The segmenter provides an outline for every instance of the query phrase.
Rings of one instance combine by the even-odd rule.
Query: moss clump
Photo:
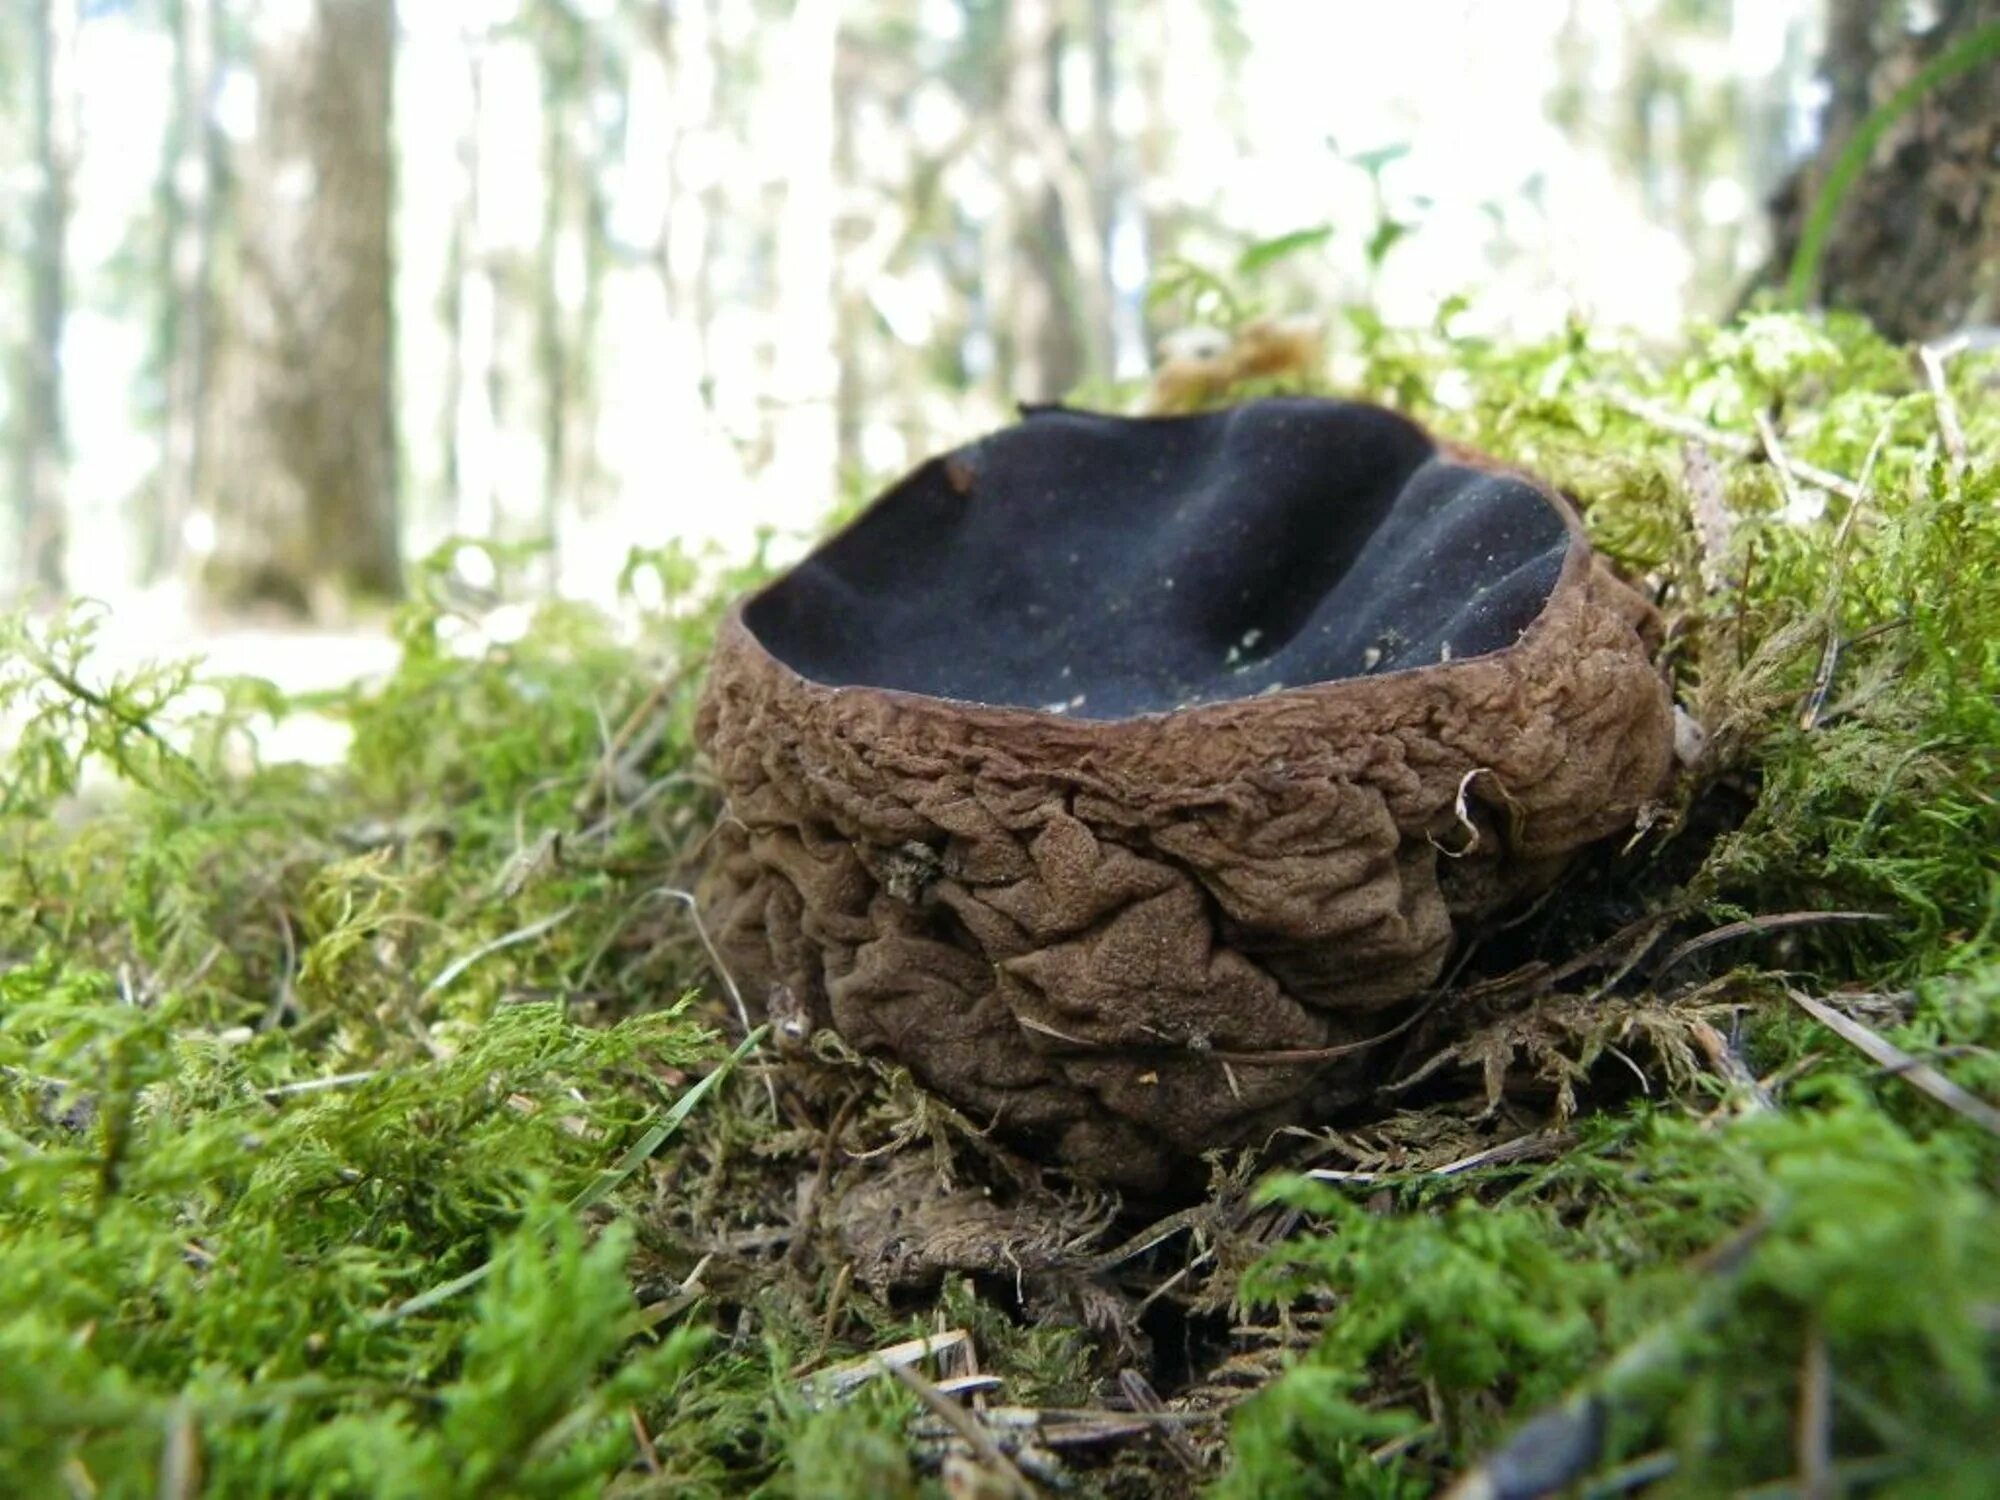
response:
[[[1657,1096],[1588,1123],[1583,1141],[1550,1164],[1429,1177],[1421,1169],[1368,1175],[1365,1189],[1281,1177],[1266,1191],[1309,1223],[1235,1288],[1245,1305],[1325,1320],[1302,1365],[1243,1408],[1226,1494],[1426,1494],[1567,1390],[1609,1424],[1586,1474],[1621,1473],[1648,1493],[1701,1495],[1805,1480],[1815,1464],[1853,1493],[1974,1495],[2000,1485],[2000,1299],[1992,1256],[2000,1143],[1803,1016],[1787,989],[1830,997],[1989,1100],[1997,1093],[2000,854],[2000,413],[1994,360],[1960,359],[1945,389],[1857,321],[1762,314],[1695,334],[1686,353],[1661,361],[1578,329],[1535,350],[1453,338],[1440,329],[1394,333],[1363,319],[1352,379],[1463,440],[1547,473],[1579,496],[1596,539],[1663,604],[1678,696],[1706,735],[1677,799],[1613,871],[1613,917],[1630,939],[1587,976],[1586,1009],[1497,1007],[1516,1029],[1490,1052],[1510,1081],[1487,1105],[1527,1126],[1517,1095],[1558,1079],[1559,1111],[1596,1062],[1624,1056]],[[1567,935],[1534,934],[1513,957],[1555,963],[1588,947],[1594,897],[1574,883],[1552,903]],[[1806,914],[1784,937],[1736,925],[1776,911]],[[1672,941],[1720,928],[1736,937],[1711,949]],[[1658,1093],[1691,1066],[1696,1090]]]
[[[304,710],[257,683],[200,684],[182,668],[99,682],[90,669],[90,617],[10,627],[0,704],[12,732],[0,832],[0,1490],[152,1493],[158,1474],[180,1474],[187,1493],[257,1489],[353,1494],[588,1493],[624,1463],[633,1400],[661,1401],[693,1368],[705,1331],[671,1322],[633,1342],[632,1234],[616,1226],[585,1244],[576,1204],[614,1196],[605,1175],[720,1056],[711,1031],[677,1001],[689,968],[681,940],[620,949],[633,906],[673,856],[675,829],[707,816],[699,786],[670,788],[638,815],[577,794],[600,763],[597,724],[648,692],[646,655],[595,618],[549,609],[517,644],[446,649],[456,613],[442,562],[403,621],[405,661],[383,688],[313,705],[353,729],[347,763],[327,772],[255,765],[245,732],[269,714]],[[666,643],[697,652],[704,620],[692,617]]]
[[[822,1045],[780,1076],[755,1059],[716,1084],[739,1007],[709,973],[681,896],[718,810],[687,731],[716,601],[739,588],[665,554],[634,559],[665,603],[612,618],[565,605],[514,618],[465,586],[456,550],[420,568],[388,682],[307,701],[170,667],[105,681],[91,666],[89,616],[9,626],[0,671],[0,1321],[0,1491],[31,1494],[935,1493],[949,1431],[901,1382],[851,1374],[867,1352],[925,1335],[976,1353],[1005,1467],[1102,1494],[1425,1495],[1549,1413],[1593,1413],[1587,1477],[1661,1495],[1838,1481],[1851,1493],[1980,1495],[2000,1488],[1999,1145],[1981,1122],[1826,1031],[1789,993],[1822,997],[1977,1098],[2000,1097],[2000,365],[1960,356],[1942,396],[1910,357],[1852,322],[1757,314],[1660,357],[1579,329],[1532,347],[1453,336],[1451,308],[1431,331],[1392,331],[1359,314],[1339,342],[1339,383],[1570,487],[1600,544],[1661,600],[1679,699],[1706,735],[1680,790],[1627,851],[1581,872],[1538,914],[1481,944],[1446,1001],[1472,1010],[1476,1042],[1412,1068],[1396,1116],[1278,1142],[1261,1164],[1218,1160],[1210,1196],[1154,1223],[1045,1181],[895,1072]],[[259,764],[252,730],[305,712],[352,736],[328,770]],[[1100,1434],[1155,1389],[1182,1418],[1171,1438]],[[919,1385],[973,1372],[930,1355]],[[503,598],[518,558],[488,548]],[[838,1400],[808,1377],[844,1369]],[[1012,1485],[985,1450],[964,1461]],[[1300,384],[1260,366],[1257,389]]]

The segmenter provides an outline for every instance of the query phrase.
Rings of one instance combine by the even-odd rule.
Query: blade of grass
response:
[[[1864,119],[1836,160],[1813,203],[1799,241],[1787,280],[1787,298],[1793,308],[1803,308],[1811,295],[1837,213],[1886,131],[1927,95],[1956,76],[2000,58],[2000,22],[1988,22],[1930,62]]]
[[[568,1206],[571,1212],[581,1212],[606,1198],[663,1145],[681,1126],[706,1094],[741,1062],[768,1035],[768,1024],[753,1029],[725,1060],[682,1094],[655,1125],[650,1128],[610,1166],[601,1170],[597,1176],[574,1196]]]

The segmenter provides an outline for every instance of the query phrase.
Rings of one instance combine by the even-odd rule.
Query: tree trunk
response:
[[[1070,239],[1054,176],[1051,143],[1060,141],[1057,61],[1060,33],[1054,0],[1009,0],[1002,112],[1008,165],[1004,214],[1010,254],[999,324],[1003,332],[1001,369],[1010,395],[1021,401],[1050,401],[1064,396],[1082,377],[1086,355],[1072,308]]]
[[[393,596],[399,589],[391,282],[393,0],[303,0],[255,8],[258,135],[239,166],[236,217],[239,265],[210,436],[215,549],[203,573],[209,594],[224,603],[274,602],[301,612],[337,608],[350,596]]]
[[[804,527],[820,517],[835,498],[839,446],[837,411],[839,372],[836,350],[835,85],[841,7],[837,0],[796,0],[784,36],[779,75],[789,128],[782,137],[780,171],[785,187],[775,235],[776,320],[771,383],[778,410],[772,430],[773,456],[763,480],[772,499],[770,513],[781,526]]]
[[[173,134],[164,161],[165,234],[163,283],[167,297],[163,331],[165,394],[159,500],[143,539],[143,572],[152,579],[177,568],[187,520],[198,505],[204,456],[203,421],[211,373],[211,301],[215,232],[214,198],[221,148],[211,109],[215,83],[215,0],[178,0],[174,7],[175,55],[175,102]]]
[[[442,454],[442,485],[435,516],[439,531],[455,531],[466,483],[466,457],[461,448],[468,383],[467,334],[468,286],[477,256],[477,191],[479,166],[480,60],[485,41],[483,32],[460,28],[468,92],[466,110],[459,122],[455,151],[456,168],[441,308],[446,345],[442,389],[438,405],[438,438]]]
[[[606,252],[606,204],[603,185],[612,166],[613,148],[592,105],[604,92],[607,74],[604,37],[586,26],[574,35],[574,78],[560,80],[552,69],[544,83],[544,150],[548,177],[538,307],[538,357],[544,380],[544,446],[546,481],[540,535],[547,544],[552,578],[560,575],[563,522],[586,521],[595,511],[601,469],[597,354]]]
[[[18,578],[24,587],[61,591],[64,575],[64,495],[66,456],[61,347],[66,311],[66,263],[70,184],[74,165],[71,74],[78,19],[78,0],[34,0],[28,11],[34,184],[30,210],[30,242],[27,268],[28,338],[19,355],[15,417],[14,488]]]
[[[862,366],[867,320],[867,290],[856,263],[862,239],[853,231],[858,218],[860,174],[856,117],[865,90],[866,62],[848,37],[843,37],[836,51],[834,110],[834,166],[837,194],[835,230],[837,247],[835,346],[837,369],[835,415],[838,469],[843,478],[863,472],[862,435],[867,413],[868,387]]]
[[[1941,83],[1891,125],[1838,208],[1813,290],[1826,305],[1862,311],[1893,337],[1912,340],[1936,337],[1963,326],[2000,321],[2000,175],[1992,166],[2000,152],[2000,66],[1990,60]],[[1980,29],[2000,21],[2000,0],[1939,0],[1929,29],[1912,34],[1901,5],[1871,0],[1832,0],[1822,74],[1829,91],[1822,150],[1782,189],[1774,202],[1775,254],[1763,280],[1781,280],[1796,253],[1807,216],[1835,160],[1870,114],[1925,66]]]
[[[567,201],[571,186],[584,167],[569,158],[570,100],[545,57],[542,62],[542,148],[545,188],[535,270],[534,355],[540,400],[542,471],[537,541],[547,548],[546,561],[553,570],[559,563],[562,504],[569,465],[572,417],[572,366],[567,328],[570,310],[564,307],[562,276],[570,235]]]
[[[1086,144],[1093,264],[1078,267],[1082,282],[1082,302],[1089,327],[1090,375],[1106,382],[1116,375],[1118,338],[1117,291],[1112,274],[1113,232],[1119,208],[1121,165],[1113,113],[1118,89],[1118,57],[1112,0],[1088,0],[1088,55],[1090,63],[1090,128]]]
[[[496,52],[491,32],[469,33],[471,80],[470,120],[463,151],[469,181],[464,209],[467,225],[454,306],[452,454],[453,490],[452,530],[469,537],[499,536],[501,481],[501,388],[503,304],[500,271],[509,247],[498,228],[491,190],[499,178],[489,141],[497,105],[493,96]]]
[[[720,97],[724,58],[717,27],[716,0],[696,0],[672,8],[667,44],[673,108],[669,193],[657,253],[676,340],[688,344],[687,364],[697,372],[696,380],[705,404],[712,401],[716,367],[713,334],[717,300],[714,287],[714,257],[720,190],[712,180],[693,185],[700,141],[722,116]]]
[[[1133,83],[1144,102],[1133,148],[1132,178],[1147,281],[1179,250],[1186,208],[1172,196],[1174,96],[1169,77],[1169,60],[1172,47],[1169,6],[1158,4],[1146,6],[1133,20],[1128,34],[1133,53]],[[1152,336],[1160,331],[1142,311],[1139,338],[1150,358]]]

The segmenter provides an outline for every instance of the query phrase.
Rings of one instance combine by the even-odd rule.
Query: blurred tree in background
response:
[[[78,0],[31,0],[24,6],[28,128],[29,236],[25,254],[27,330],[18,347],[14,407],[13,484],[20,574],[29,584],[60,588],[63,573],[66,425],[62,405],[60,345],[66,301],[66,259],[75,148],[73,74],[78,22]]]
[[[304,0],[33,0],[0,15],[0,341],[8,357],[0,592],[177,584],[193,599],[338,615],[350,598],[394,591],[399,559],[455,532],[545,544],[552,585],[601,592],[630,546],[681,537],[743,546],[757,525],[805,528],[839,495],[1004,419],[1014,401],[1101,394],[1146,375],[1157,338],[1188,320],[1361,305],[1389,321],[1425,321],[1470,289],[1460,325],[1534,332],[1578,313],[1671,335],[1689,312],[1724,311],[1772,253],[1758,205],[1816,146],[1818,21],[1829,14],[1829,143],[1857,119],[1850,42],[1864,29],[1886,59],[1914,35],[1900,9],[1813,0],[1529,0],[1502,8],[1448,0],[1394,7],[1253,0]],[[1176,266],[1224,272],[1258,254],[1262,309],[1147,296]],[[1930,282],[1937,253],[1876,257]],[[1949,26],[1994,2],[1934,6]],[[1307,230],[1280,265],[1258,249]],[[1826,263],[1828,288],[1854,284],[1839,255]],[[1881,237],[1907,221],[1857,208]],[[1909,67],[1880,64],[1871,99]],[[1991,99],[1991,70],[1964,97]]]
[[[174,62],[171,110],[156,199],[161,223],[154,279],[163,292],[153,356],[160,392],[161,451],[155,503],[143,512],[140,567],[154,577],[180,568],[184,533],[201,500],[206,450],[204,431],[214,348],[213,266],[216,241],[217,196],[224,169],[224,145],[213,115],[218,75],[217,0],[169,0]]]
[[[255,137],[237,157],[233,191],[233,271],[207,409],[206,464],[196,495],[214,523],[202,577],[210,595],[228,604],[269,601],[304,612],[321,599],[393,595],[401,581],[395,502],[397,473],[393,374],[391,220],[393,200],[391,109],[395,20],[392,0],[288,0],[256,6],[249,16],[257,95]]]

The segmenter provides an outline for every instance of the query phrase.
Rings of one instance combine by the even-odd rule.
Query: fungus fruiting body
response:
[[[1544,887],[1569,854],[1628,825],[1669,773],[1670,697],[1648,651],[1651,609],[1593,553],[1568,505],[1529,477],[1440,445],[1398,414],[1359,403],[1289,397],[1186,418],[1119,418],[1052,408],[914,471],[848,527],[730,615],[720,636],[697,730],[730,799],[701,892],[711,934],[736,977],[859,1047],[891,1054],[960,1108],[1086,1175],[1141,1190],[1161,1186],[1179,1161],[1295,1117],[1331,1091],[1364,1095],[1375,1064],[1365,1043],[1433,981],[1467,926]]]

